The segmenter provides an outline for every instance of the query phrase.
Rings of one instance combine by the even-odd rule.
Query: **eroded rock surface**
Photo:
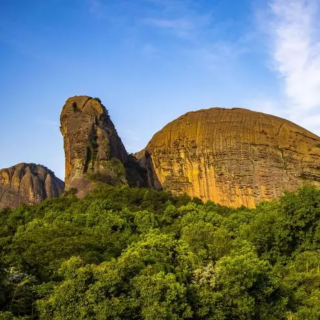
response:
[[[60,128],[64,139],[65,161],[65,182],[67,190],[72,188],[77,189],[77,194],[80,198],[86,195],[90,192],[97,181],[104,182],[113,185],[127,184],[126,174],[125,169],[123,164],[127,162],[128,155],[122,142],[110,118],[106,109],[101,103],[99,99],[86,96],[76,96],[68,99],[63,108],[60,119],[62,124]]]
[[[224,205],[237,207],[242,205],[253,208],[260,201],[273,199],[281,196],[285,190],[295,190],[306,183],[319,184],[320,178],[320,138],[314,134],[284,119],[261,113],[239,108],[233,109],[213,108],[187,113],[167,125],[153,137],[145,149],[136,155],[141,165],[148,170],[148,180],[149,186],[159,189],[164,188],[176,194],[186,193],[193,197],[199,197],[205,201],[210,200]]]
[[[54,173],[45,167],[40,165],[21,163],[12,167],[0,170],[0,209],[6,207],[17,208],[21,203],[32,204],[38,204],[47,198],[59,197],[64,189],[64,182],[55,176]]]

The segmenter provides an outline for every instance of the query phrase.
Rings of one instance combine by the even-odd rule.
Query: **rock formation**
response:
[[[253,208],[258,202],[279,197],[287,190],[295,190],[306,183],[318,184],[320,180],[320,138],[308,131],[286,120],[270,115],[237,108],[233,109],[214,108],[187,113],[167,125],[153,137],[145,149],[136,155],[141,165],[148,170],[148,185],[157,189],[163,188],[171,191],[175,194],[186,193],[193,197],[199,197],[205,201],[210,200],[228,206],[238,207],[242,205]]]
[[[40,165],[21,163],[9,168],[0,170],[0,208],[10,207],[13,208],[18,207],[21,203],[32,204],[38,204],[47,198],[59,197],[64,189],[64,183],[54,175],[54,173],[45,167]]]
[[[88,194],[92,189],[96,182],[99,181],[113,185],[127,184],[126,173],[124,165],[127,161],[128,155],[118,134],[110,118],[106,109],[98,98],[93,98],[86,96],[76,96],[68,99],[63,108],[60,119],[61,123],[60,129],[64,139],[65,161],[65,177],[66,191],[72,188],[77,190],[78,197],[82,197]]]

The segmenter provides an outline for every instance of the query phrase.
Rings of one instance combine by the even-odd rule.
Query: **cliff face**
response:
[[[224,205],[237,207],[242,205],[253,208],[258,202],[279,197],[287,190],[295,190],[306,183],[319,184],[320,180],[320,138],[306,130],[286,120],[274,116],[242,109],[231,109],[213,108],[188,113],[170,123],[155,135],[144,150],[136,155],[141,165],[148,170],[148,185],[157,189],[163,188],[171,191],[175,194],[186,193],[193,197],[199,197],[205,201],[210,200]]]
[[[81,197],[85,196],[93,187],[95,182],[99,181],[115,185],[127,184],[125,169],[123,164],[127,162],[128,155],[105,108],[99,99],[94,99],[87,96],[76,96],[69,98],[63,108],[60,119],[61,123],[60,129],[64,139],[65,161],[65,181],[67,190],[73,188],[77,189],[77,195]]]
[[[64,189],[64,183],[54,175],[54,173],[43,166],[31,164],[22,163],[9,168],[0,170],[0,208],[10,207],[13,208],[18,207],[21,203],[32,204],[38,204],[47,198],[59,197]]]

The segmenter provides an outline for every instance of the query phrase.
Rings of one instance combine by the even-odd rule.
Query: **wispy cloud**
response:
[[[145,2],[152,5],[153,10],[149,11],[149,15],[140,20],[141,24],[150,27],[157,28],[171,32],[173,35],[181,37],[193,37],[198,31],[203,30],[203,28],[209,25],[212,19],[212,14],[209,12],[203,12],[200,10],[201,6],[196,5],[196,2],[189,0],[185,0],[181,1],[177,0],[145,0]]]
[[[141,24],[147,26],[161,29],[166,30],[172,32],[176,36],[185,38],[186,37],[190,37],[194,36],[197,32],[210,23],[210,15],[191,14],[190,11],[188,15],[183,15],[176,17],[175,16],[171,17],[170,15],[165,17],[149,17],[141,19]]]
[[[269,4],[269,12],[271,20],[269,27],[272,43],[272,48],[271,52],[274,61],[274,65],[284,84],[284,93],[287,100],[289,115],[293,121],[297,121],[320,133],[319,122],[317,123],[311,120],[320,117],[320,37],[319,0],[272,0]]]
[[[180,18],[176,19],[162,18],[146,18],[142,19],[142,24],[153,27],[170,30],[172,32],[177,36],[181,37],[185,37],[190,36],[190,34],[196,27],[195,22],[193,19],[189,18]]]
[[[211,71],[231,66],[239,56],[246,52],[248,46],[245,40],[247,34],[238,39],[229,36],[233,31],[234,25],[232,20],[223,20],[219,18],[219,10],[216,6],[208,7],[200,1],[190,0],[138,0],[134,1],[126,0],[86,0],[90,4],[89,9],[93,15],[108,23],[115,25],[117,32],[121,33],[121,39],[129,44],[143,54],[153,58],[165,59],[168,55],[178,53],[182,56],[195,62],[203,68]],[[171,47],[170,53],[167,47],[169,43]]]
[[[143,23],[151,26],[169,29],[189,30],[194,28],[194,26],[191,20],[187,19],[162,19],[150,18],[146,18],[142,20]]]

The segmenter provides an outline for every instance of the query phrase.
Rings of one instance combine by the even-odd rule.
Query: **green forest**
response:
[[[0,212],[0,319],[57,319],[61,320],[76,319],[246,319],[305,319],[312,320],[320,319],[320,190],[314,187],[304,187],[296,193],[286,193],[281,199],[259,204],[256,209],[238,208],[229,208],[210,202],[204,203],[199,199],[192,199],[187,196],[175,197],[164,191],[123,187],[106,187],[98,188],[82,200],[77,199],[73,192],[65,193],[61,198],[45,200],[42,204],[34,206],[23,205],[16,209],[5,209]]]

